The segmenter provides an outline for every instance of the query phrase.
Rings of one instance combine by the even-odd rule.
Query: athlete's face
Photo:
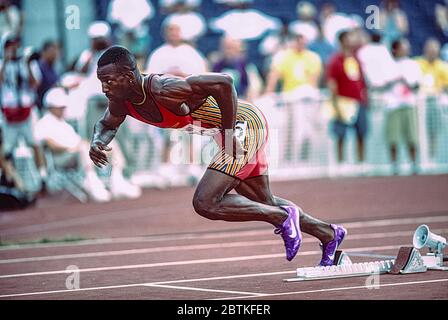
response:
[[[119,68],[114,64],[110,64],[98,68],[97,72],[97,76],[101,83],[103,92],[109,100],[121,100],[125,99],[129,94],[130,88],[130,84],[132,80],[130,75],[133,72],[128,72],[123,70]]]

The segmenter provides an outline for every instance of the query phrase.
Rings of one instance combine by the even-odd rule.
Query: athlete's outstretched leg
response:
[[[276,206],[294,206],[299,208],[300,207],[288,200],[272,195],[269,184],[269,177],[266,175],[250,178],[241,182],[235,189],[240,194],[254,201]],[[334,232],[329,223],[323,222],[300,210],[300,227],[302,231],[319,239],[322,243],[326,243],[334,239]]]
[[[322,257],[319,265],[324,266],[328,266],[333,265],[336,251],[346,236],[347,232],[343,227],[323,222],[305,213],[299,207],[300,217],[300,229],[305,232],[314,236],[322,242]],[[240,194],[252,200],[272,205],[289,206],[298,207],[290,201],[273,196],[270,190],[268,176],[260,176],[244,180],[236,187],[236,191]]]
[[[286,253],[287,260],[291,261],[297,253],[300,247],[302,239],[300,228],[300,221],[298,209],[295,207],[281,207],[253,201],[241,195],[235,194],[229,194],[229,192],[240,184],[240,180],[215,170],[208,169],[199,184],[194,196],[193,205],[197,213],[207,218],[214,220],[237,221],[264,221],[270,223],[276,227],[275,232],[281,235],[285,243]]]

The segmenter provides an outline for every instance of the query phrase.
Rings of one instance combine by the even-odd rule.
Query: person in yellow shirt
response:
[[[282,83],[282,92],[288,92],[293,91],[305,85],[316,87],[322,71],[322,63],[320,57],[315,53],[307,49],[306,38],[301,34],[297,34],[290,48],[278,53],[273,59],[268,78],[266,89],[266,93],[274,92],[280,80]]]
[[[282,83],[281,91],[287,93],[293,92],[299,97],[305,92],[309,95],[317,95],[318,85],[321,76],[322,68],[322,63],[320,57],[315,53],[307,49],[307,44],[306,37],[302,34],[295,34],[290,47],[278,53],[273,57],[265,92],[270,93],[276,91],[278,83]],[[288,104],[286,109],[288,122],[286,125],[286,145],[284,158],[288,161],[293,161],[300,153],[300,160],[305,160],[309,159],[311,152],[311,142],[314,131],[314,124],[317,123],[316,117],[318,109],[314,107],[315,103],[303,103],[297,99],[297,103]],[[297,127],[297,123],[302,124]],[[298,108],[300,103],[300,111]]]
[[[438,97],[443,91],[448,92],[448,64],[439,58],[440,52],[440,42],[436,39],[430,37],[425,43],[423,56],[415,58],[419,64],[423,75],[422,91],[426,96],[426,124],[429,141],[429,154],[432,160],[435,158],[437,151],[437,138],[441,129],[440,111],[438,105]]]

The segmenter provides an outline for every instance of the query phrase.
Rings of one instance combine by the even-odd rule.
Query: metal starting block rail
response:
[[[340,250],[336,251],[334,262],[332,266],[322,266],[298,268],[296,277],[289,279],[283,279],[287,282],[330,279],[364,276],[369,276],[373,274],[382,274],[386,273],[395,274],[405,274],[426,272],[428,270],[448,271],[448,266],[443,263],[448,260],[443,254],[443,250],[447,245],[447,240],[441,236],[432,233],[427,225],[420,225],[414,233],[413,240],[413,247],[401,247],[397,255],[396,259],[361,263],[353,263],[347,254]],[[418,249],[428,247],[430,252],[422,257]]]
[[[362,276],[368,276],[372,274],[381,274],[389,272],[393,266],[395,260],[383,260],[385,261],[380,261],[361,263],[354,263],[346,265],[336,265],[324,267],[315,267],[301,268],[297,269],[297,278],[290,279],[286,279],[286,281],[316,280],[340,278]]]
[[[338,250],[336,254],[335,263],[333,266],[322,266],[298,268],[296,278],[284,279],[284,281],[289,282],[313,280],[319,280],[341,278],[364,276],[368,276],[374,274],[378,274],[391,273],[396,274],[400,273],[402,274],[422,272],[426,272],[427,268],[424,263],[422,258],[418,250],[412,247],[401,247],[396,259],[359,263],[353,263],[346,253]]]

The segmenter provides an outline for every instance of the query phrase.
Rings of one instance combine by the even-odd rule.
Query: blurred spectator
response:
[[[261,78],[255,65],[247,61],[244,52],[244,44],[242,40],[236,39],[232,39],[228,37],[224,37],[221,41],[221,56],[214,64],[212,70],[214,72],[226,73],[231,76],[234,81],[234,85],[237,91],[238,97],[252,101],[257,96],[260,90]]]
[[[339,40],[341,50],[331,58],[327,68],[328,86],[331,92],[331,100],[334,111],[334,118],[332,126],[333,132],[337,139],[337,152],[339,164],[344,160],[344,142],[347,129],[351,126],[355,128],[357,137],[357,147],[358,161],[363,162],[365,157],[364,146],[364,142],[367,131],[367,92],[360,62],[356,59],[355,52],[357,45],[353,32],[347,31],[339,33]],[[350,116],[345,116],[350,112],[354,113]]]
[[[11,161],[5,158],[3,151],[3,131],[0,125],[0,186],[5,186],[18,189],[20,191],[26,191],[25,186],[20,175],[16,171]]]
[[[90,48],[84,50],[81,54],[76,63],[75,68],[76,71],[88,76],[94,74],[96,74],[97,62],[102,53],[111,45],[111,30],[109,25],[107,22],[99,21],[94,21],[89,27],[88,31],[88,35],[90,39]]]
[[[55,65],[60,54],[58,42],[51,41],[46,41],[43,45],[38,63],[40,74],[38,77],[39,79],[39,84],[37,88],[37,105],[42,114],[43,111],[43,98],[44,94],[58,82],[59,76],[55,68]]]
[[[295,36],[290,32],[288,19],[282,17],[281,22],[281,28],[277,30],[273,30],[269,32],[267,36],[262,40],[259,46],[259,52],[263,55],[269,57],[274,55],[280,51],[288,48],[291,42],[294,40]]]
[[[192,7],[196,8],[200,6],[202,2],[202,0],[159,0],[159,5],[164,11],[171,12],[176,11],[176,6],[180,4],[184,4],[190,7]]]
[[[306,85],[317,87],[318,82],[322,69],[322,64],[318,55],[310,50],[306,49],[306,38],[301,34],[297,34],[290,48],[278,53],[273,59],[266,86],[266,92],[274,92],[280,80],[282,83],[282,91],[292,91]]]
[[[392,42],[392,51],[393,55],[396,60],[398,70],[401,80],[393,85],[391,92],[391,98],[386,106],[387,110],[386,117],[386,139],[389,146],[390,154],[393,165],[393,172],[398,175],[397,150],[400,143],[404,143],[407,147],[408,153],[413,165],[413,172],[417,174],[416,150],[418,143],[417,116],[416,112],[417,100],[417,92],[422,79],[422,73],[417,62],[409,57],[410,51],[410,44],[405,38]]]
[[[436,24],[447,38],[448,36],[448,0],[445,0],[445,4],[439,3],[438,2],[435,6],[435,10]]]
[[[336,50],[334,46],[328,42],[328,41],[324,36],[321,28],[318,24],[318,31],[319,33],[317,38],[312,42],[308,45],[308,49],[318,54],[321,60],[324,67],[319,82],[319,87],[324,87],[326,86],[325,82],[326,78],[325,71],[326,73],[326,67],[330,58],[334,54]]]
[[[227,4],[231,4],[233,9],[226,12],[219,17],[211,19],[210,26],[211,29],[216,32],[221,32],[230,37],[235,39],[248,40],[256,40],[262,37],[268,31],[279,29],[281,25],[280,20],[255,9],[251,9],[249,3],[252,1],[233,1],[230,3],[226,2]]]
[[[103,202],[111,200],[112,196],[115,198],[138,198],[141,194],[140,188],[131,184],[125,180],[122,174],[122,170],[124,165],[124,159],[120,151],[116,144],[112,145],[111,158],[112,171],[110,181],[110,193],[106,188],[104,184],[97,175],[93,164],[88,155],[90,146],[88,142],[82,139],[68,123],[64,119],[64,112],[68,102],[68,96],[63,88],[53,88],[48,91],[44,98],[44,102],[48,112],[37,123],[34,132],[37,141],[45,145],[50,151],[57,167],[69,167],[73,165],[79,160],[83,170],[86,174],[85,180],[83,186],[94,201]]]
[[[304,35],[307,39],[308,43],[312,42],[316,40],[318,36],[318,29],[317,25],[314,21],[316,17],[317,11],[314,5],[307,1],[299,1],[296,8],[298,19],[290,24],[290,30],[295,33],[300,33]]]
[[[206,60],[200,52],[190,45],[183,42],[181,36],[181,28],[176,24],[169,24],[164,26],[165,44],[154,50],[149,58],[146,69],[146,73],[156,73],[160,74],[167,73],[177,76],[184,77],[193,74],[203,73],[207,71],[207,64]],[[177,133],[169,130],[158,129],[165,141],[162,159],[163,164],[158,171],[165,177],[169,179],[176,176],[181,167],[175,166],[171,163],[170,156],[172,145],[172,141]],[[184,145],[185,148],[190,148],[190,144],[191,137],[186,137]],[[191,171],[192,175],[196,175],[194,172],[200,171],[192,167]],[[190,152],[190,157],[193,157],[193,152]],[[184,172],[189,171],[187,168]]]
[[[327,2],[322,5],[319,19],[323,34],[330,44],[336,47],[339,45],[338,38],[339,33],[345,30],[350,30],[358,26],[359,26],[359,22],[352,16],[336,11],[336,6],[332,3]]]
[[[35,203],[36,199],[36,196],[26,191],[26,187],[22,179],[10,161],[5,158],[2,151],[3,147],[3,140],[1,126],[1,117],[0,120],[0,211],[4,210],[23,209]]]
[[[154,50],[150,56],[146,68],[146,73],[167,73],[183,77],[193,74],[206,72],[207,68],[206,61],[202,54],[189,44],[184,43],[181,37],[181,28],[176,24],[169,24],[164,27],[165,44]]]
[[[374,89],[385,91],[390,90],[392,84],[400,79],[400,75],[397,66],[389,50],[385,45],[381,43],[381,35],[375,33],[371,35],[371,41],[360,48],[357,53],[357,57],[361,63],[362,68],[368,87]]]
[[[395,40],[407,35],[409,31],[409,26],[407,17],[405,12],[400,9],[399,0],[384,0],[382,9],[380,13],[380,30],[383,36],[383,40],[388,46]]]
[[[193,45],[206,32],[207,28],[206,22],[204,18],[200,13],[195,10],[199,4],[194,5],[185,1],[178,1],[169,8],[173,12],[163,20],[162,27],[171,24],[177,24],[181,29],[181,39]]]
[[[429,153],[432,160],[436,156],[438,136],[441,130],[441,125],[440,112],[438,104],[438,98],[443,91],[448,92],[448,64],[440,59],[440,43],[437,39],[431,38],[425,42],[423,56],[416,58],[419,64],[423,74],[423,80],[422,89],[427,98],[426,103],[426,125],[429,138]]]
[[[320,25],[317,26],[318,30],[318,35],[315,40],[310,43],[309,42],[308,49],[318,54],[321,59],[322,63],[325,65],[327,64],[331,56],[335,53],[336,49],[335,48],[324,36],[321,29]]]
[[[108,10],[108,20],[115,28],[115,35],[119,44],[129,49],[136,57],[140,64],[146,59],[150,44],[149,22],[155,13],[152,4],[149,0],[112,0],[109,5]]]
[[[214,0],[215,3],[224,4],[228,5],[229,6],[238,6],[242,4],[251,3],[255,0]]]
[[[290,32],[289,27],[289,21],[285,18],[281,18],[281,25],[280,29],[273,30],[268,33],[259,44],[259,52],[264,58],[264,62],[262,68],[263,77],[265,77],[269,70],[272,62],[272,58],[279,52],[288,48],[295,39],[295,35]]]
[[[20,56],[21,41],[18,37],[7,33],[2,38],[3,58],[0,62],[0,103],[4,117],[3,130],[3,148],[4,154],[7,159],[11,159],[14,149],[19,145],[20,139],[24,139],[25,143],[34,149],[34,160],[38,169],[42,179],[46,179],[46,173],[44,165],[43,156],[39,148],[35,143],[32,133],[32,110],[35,106],[35,90],[37,86],[36,74],[38,73],[38,66],[35,60],[31,61],[28,56]]]
[[[448,42],[446,43],[445,43],[441,49],[440,55],[442,60],[445,60],[443,61],[448,62]]]
[[[0,0],[0,36],[1,36],[7,33],[18,35],[22,34],[23,24],[23,16],[19,9],[15,5],[11,4],[11,0]]]
[[[306,49],[306,38],[301,34],[297,34],[290,48],[278,53],[273,59],[267,82],[266,93],[270,93],[275,91],[279,81],[282,81],[282,91],[292,93],[296,98],[294,102],[287,104],[287,121],[286,148],[284,157],[288,160],[295,160],[296,155],[300,153],[295,149],[300,148],[301,159],[305,159],[309,156],[311,148],[310,142],[314,131],[313,126],[316,121],[315,111],[318,110],[315,97],[317,94],[318,83],[322,70],[322,64],[318,55],[310,50]],[[297,129],[296,123],[305,123]]]

